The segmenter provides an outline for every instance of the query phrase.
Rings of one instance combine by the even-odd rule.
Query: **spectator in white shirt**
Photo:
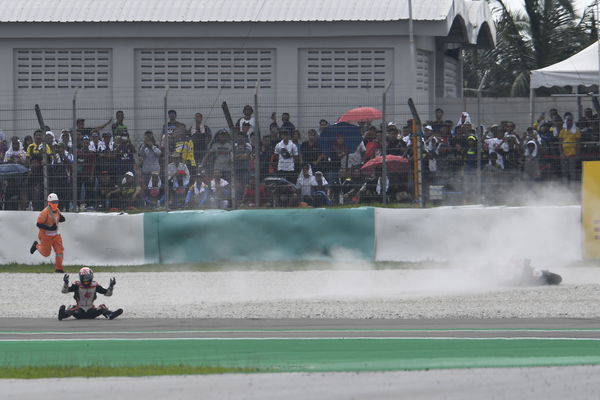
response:
[[[298,161],[298,151],[297,147],[290,139],[290,131],[281,128],[280,133],[282,140],[275,146],[274,153],[278,156],[277,165],[277,170],[279,175],[294,184],[296,183],[295,166]]]

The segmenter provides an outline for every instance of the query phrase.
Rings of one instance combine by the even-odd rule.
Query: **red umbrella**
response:
[[[364,122],[376,120],[381,119],[383,115],[382,111],[372,107],[358,107],[350,110],[346,112],[339,118],[337,122]]]
[[[388,173],[407,173],[410,167],[409,164],[409,160],[403,157],[394,155],[387,155],[386,158],[387,169]],[[383,161],[383,156],[377,156],[364,164],[361,168],[361,172],[365,175],[369,175],[381,169]]]

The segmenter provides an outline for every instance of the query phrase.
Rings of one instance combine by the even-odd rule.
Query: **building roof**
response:
[[[168,23],[187,22],[308,22],[359,21],[366,22],[409,20],[408,0],[396,0],[17,0],[0,0],[0,22],[11,23],[144,22]],[[488,28],[493,30],[490,11],[485,0],[412,0],[414,21],[433,21],[448,22],[448,30],[457,16],[463,19],[471,43],[476,43],[476,38],[482,25],[487,22]]]

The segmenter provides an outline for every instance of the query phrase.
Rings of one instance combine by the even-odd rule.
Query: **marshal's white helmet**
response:
[[[50,193],[48,196],[47,200],[48,202],[57,201],[59,200],[57,195],[54,193]]]

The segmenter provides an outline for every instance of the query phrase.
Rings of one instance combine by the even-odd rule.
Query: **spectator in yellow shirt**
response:
[[[561,168],[562,181],[565,183],[575,181],[577,177],[576,178],[577,165],[579,161],[578,155],[579,153],[579,143],[581,139],[581,133],[574,123],[572,116],[567,116],[559,135],[560,144]]]

